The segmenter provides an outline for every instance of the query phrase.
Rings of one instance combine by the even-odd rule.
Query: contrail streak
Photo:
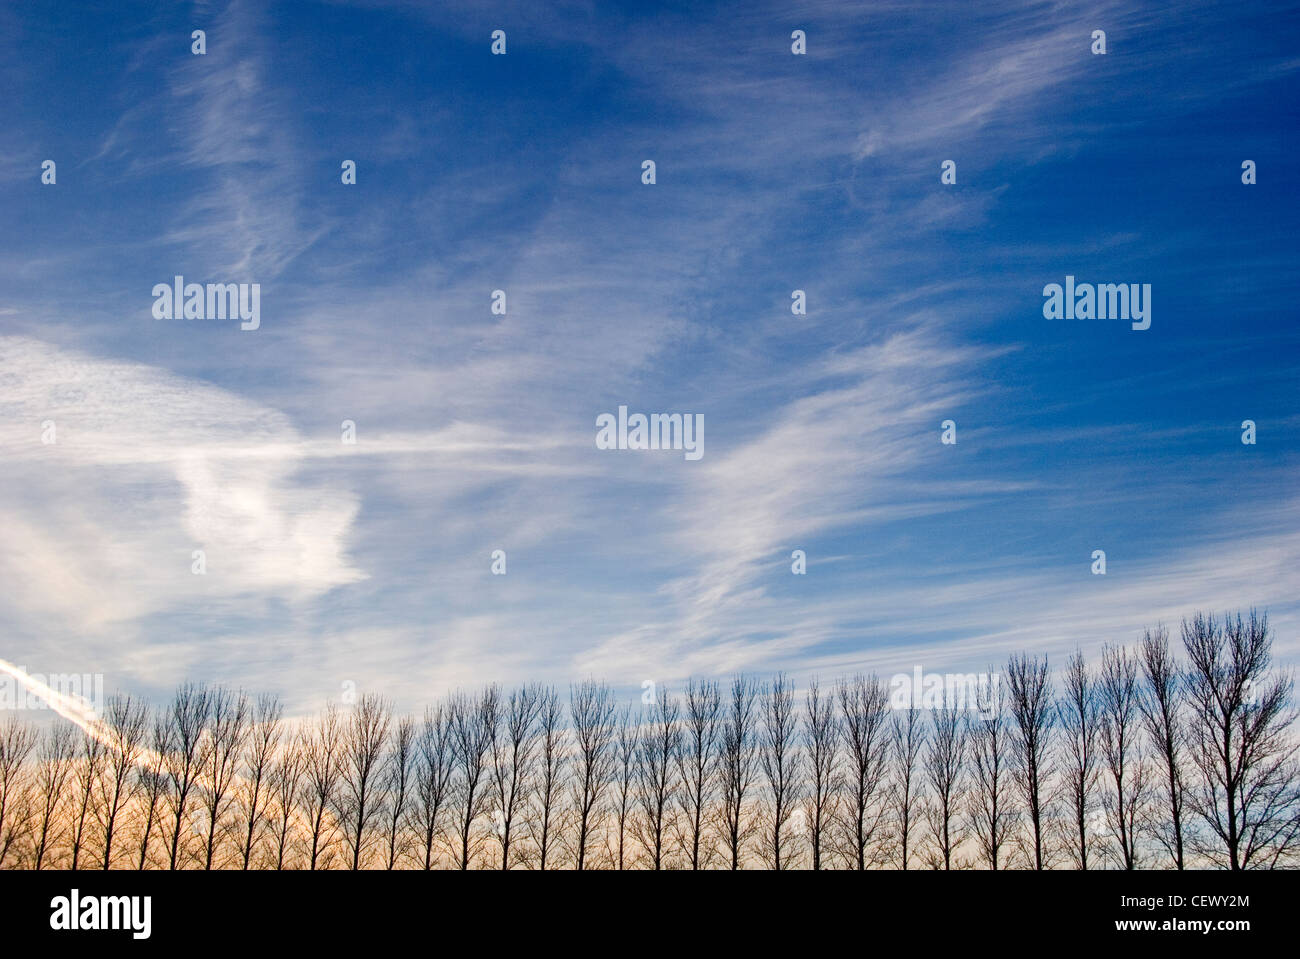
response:
[[[30,692],[45,702],[59,715],[72,723],[105,746],[114,747],[117,741],[111,730],[97,715],[92,705],[82,697],[68,695],[57,690],[4,659],[0,659],[0,672],[7,673],[20,683]],[[151,749],[142,749],[135,760],[136,764],[156,770],[162,770],[162,758]]]
[[[0,658],[0,671],[7,673],[24,686],[27,690],[47,703],[56,713],[72,722],[86,732],[105,742],[103,724],[96,714],[93,708],[84,698],[66,695],[28,674],[22,669]]]

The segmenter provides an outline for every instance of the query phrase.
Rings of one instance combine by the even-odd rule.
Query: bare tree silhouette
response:
[[[1140,648],[1144,685],[1139,703],[1148,740],[1159,759],[1163,782],[1162,799],[1167,819],[1157,818],[1152,833],[1171,857],[1177,869],[1182,870],[1185,864],[1184,818],[1186,783],[1184,764],[1187,746],[1187,735],[1183,705],[1183,682],[1169,646],[1167,629],[1161,626],[1144,633]]]
[[[575,840],[575,854],[577,869],[581,871],[586,867],[588,850],[592,834],[600,820],[600,804],[604,790],[611,779],[616,761],[614,746],[617,725],[611,691],[606,685],[589,680],[571,687],[570,708],[573,735],[577,749],[572,784],[573,800],[578,831]]]
[[[167,797],[171,805],[170,823],[171,827],[169,869],[176,869],[185,850],[188,805],[196,786],[203,765],[202,746],[211,708],[209,693],[205,687],[186,684],[178,688],[170,708],[170,724],[163,759],[168,778]]]
[[[204,869],[211,869],[224,817],[233,799],[231,794],[244,744],[248,734],[249,710],[247,697],[242,690],[236,693],[219,687],[210,692],[210,708],[207,734],[202,741],[201,753],[203,773],[198,782],[201,807],[206,813],[207,828],[204,845]]]
[[[637,763],[640,749],[640,716],[634,718],[630,707],[625,707],[618,715],[618,732],[616,750],[614,811],[616,834],[612,856],[618,870],[623,870],[626,866],[627,857],[626,842],[635,808]]]
[[[732,871],[738,869],[744,854],[744,848],[755,827],[755,820],[746,803],[756,775],[756,752],[757,720],[755,706],[758,686],[744,675],[733,678],[722,728],[720,770],[722,839]]]
[[[991,687],[986,693],[978,694],[977,713],[968,717],[968,732],[972,787],[968,803],[969,822],[981,857],[991,871],[997,871],[1003,863],[1002,851],[1012,839],[1016,828],[1012,766],[1013,749],[1012,736],[995,687]]]
[[[1100,774],[1100,761],[1098,739],[1100,722],[1097,684],[1079,650],[1067,662],[1062,683],[1063,695],[1058,705],[1058,714],[1063,743],[1065,789],[1073,821],[1074,835],[1067,847],[1076,866],[1083,870],[1088,869],[1089,853],[1097,839],[1089,834],[1090,816],[1095,806],[1097,782]]]
[[[883,787],[888,767],[889,748],[888,699],[885,687],[876,675],[864,676],[859,674],[850,680],[842,680],[837,689],[844,743],[846,751],[846,797],[842,806],[843,822],[841,845],[845,857],[853,868],[863,870],[882,861],[884,855],[880,847],[887,815],[887,796]]]
[[[63,834],[64,824],[59,815],[65,805],[64,791],[75,762],[76,750],[72,727],[60,722],[52,726],[42,738],[37,767],[37,792],[38,802],[34,827],[34,870],[41,870],[51,850],[57,846]],[[0,732],[0,743],[4,741],[5,735]],[[4,824],[0,821],[0,833]],[[4,804],[0,797],[0,807]]]
[[[241,865],[244,870],[248,869],[266,813],[265,806],[269,797],[268,785],[280,739],[283,708],[276,696],[264,694],[259,696],[253,711],[252,722],[245,758],[246,774],[239,787],[241,818],[243,824],[241,848]]]
[[[679,844],[692,871],[702,869],[711,858],[711,847],[706,840],[708,817],[716,786],[722,708],[720,689],[716,682],[701,682],[689,681],[687,685],[684,699],[682,745],[679,755],[680,797],[682,827],[679,831]]]
[[[843,778],[840,759],[841,727],[835,708],[834,696],[823,696],[818,682],[815,678],[810,681],[805,700],[803,739],[809,774],[809,787],[805,800],[805,817],[814,870],[822,870],[825,838],[838,814],[838,800],[843,784]]]
[[[567,746],[568,736],[565,726],[565,713],[555,688],[547,687],[541,692],[538,719],[540,744],[539,761],[539,782],[529,820],[529,833],[537,849],[538,869],[545,870],[556,843],[556,836],[562,833],[565,825],[564,812],[561,806],[566,789],[568,764]]]
[[[897,827],[897,849],[901,868],[907,871],[912,838],[924,794],[923,779],[918,776],[917,766],[926,740],[924,727],[919,720],[920,710],[913,704],[907,708],[895,711],[891,726],[891,746],[890,759],[893,769],[891,785],[891,802]]]
[[[965,780],[966,728],[961,715],[955,708],[942,708],[931,711],[932,732],[925,758],[924,770],[929,790],[929,800],[926,805],[926,819],[929,827],[931,851],[928,859],[934,868],[952,869],[954,851],[962,839],[963,820],[959,815]]]
[[[163,804],[166,799],[169,782],[166,759],[171,749],[171,725],[165,713],[155,713],[152,720],[149,744],[151,753],[150,761],[142,763],[138,771],[139,791],[143,799],[140,817],[142,825],[139,846],[138,869],[144,870],[149,861],[150,840],[156,823],[160,825]]]
[[[1046,863],[1045,835],[1047,825],[1053,717],[1051,684],[1046,657],[1040,659],[1020,655],[1011,657],[1007,669],[1011,712],[1015,737],[1014,768],[1015,776],[1030,822],[1031,830],[1029,859],[1034,869],[1042,870]]]
[[[336,801],[337,816],[342,825],[346,847],[350,853],[351,869],[359,869],[368,851],[373,824],[382,809],[379,782],[391,718],[390,706],[377,694],[367,693],[354,705],[349,715],[342,738],[340,788]]]
[[[129,697],[113,696],[107,701],[104,725],[108,735],[104,774],[99,784],[99,798],[96,805],[102,830],[102,868],[107,871],[111,866],[113,845],[119,817],[123,809],[131,803],[139,784],[136,774],[147,730],[148,713],[143,704]]]
[[[1148,787],[1146,764],[1139,750],[1140,692],[1137,661],[1122,647],[1105,646],[1103,650],[1099,689],[1102,750],[1110,782],[1103,799],[1108,824],[1118,846],[1119,859],[1124,869],[1131,870],[1138,866],[1138,834],[1145,826],[1145,810]]]
[[[455,815],[453,826],[456,844],[453,850],[456,868],[467,870],[482,844],[483,837],[474,824],[488,808],[490,797],[484,780],[493,724],[495,720],[499,691],[496,686],[490,686],[479,696],[457,693],[451,700],[452,749],[456,771],[453,781],[452,798]]]
[[[634,822],[634,831],[648,856],[653,870],[662,869],[669,826],[669,817],[674,809],[678,780],[681,733],[679,726],[679,706],[670,696],[666,686],[660,686],[640,737],[636,765],[636,781],[639,787],[640,815]]]
[[[418,774],[416,782],[416,810],[418,829],[421,839],[421,856],[423,869],[430,870],[435,860],[435,844],[439,837],[442,819],[450,800],[450,788],[455,766],[455,755],[452,742],[451,706],[440,704],[425,710],[418,748]]]
[[[27,761],[36,746],[37,734],[34,728],[10,719],[0,725],[0,867],[4,863],[17,843],[25,837],[29,828],[32,809],[28,792]]]
[[[269,785],[273,803],[268,812],[274,844],[274,861],[276,870],[284,869],[291,853],[291,834],[300,820],[297,811],[304,788],[304,773],[307,762],[308,747],[303,737],[295,735],[287,740],[280,754],[271,765]]]
[[[1183,624],[1183,641],[1190,663],[1186,686],[1191,700],[1192,756],[1199,774],[1196,788],[1190,792],[1190,805],[1217,842],[1199,842],[1201,854],[1233,871],[1278,862],[1294,853],[1300,832],[1300,795],[1296,765],[1297,743],[1289,733],[1297,717],[1292,701],[1293,681],[1289,675],[1269,676],[1272,641],[1266,617],[1252,611],[1245,622],[1239,614],[1220,623],[1201,613]]]
[[[508,870],[511,865],[511,843],[516,836],[521,810],[527,806],[535,781],[533,766],[537,744],[535,727],[540,705],[541,688],[530,684],[512,692],[507,698],[499,722],[493,722],[490,748],[492,763],[492,782],[494,814],[497,818],[497,837],[501,850],[501,870]]]
[[[82,853],[86,848],[90,839],[89,826],[95,814],[99,779],[105,762],[106,750],[103,744],[93,731],[86,729],[80,737],[81,745],[77,775],[74,784],[76,792],[76,817],[72,829],[71,869],[76,870],[81,862]],[[4,841],[0,836],[0,844]]]
[[[302,741],[308,805],[306,809],[310,837],[308,861],[309,869],[314,870],[324,864],[335,838],[336,827],[332,811],[341,775],[341,725],[337,707],[331,702],[325,708],[314,730],[305,735]]]
[[[387,797],[384,813],[385,865],[388,870],[393,870],[408,850],[406,826],[414,783],[416,755],[418,750],[414,720],[403,716],[397,723],[384,764],[382,776],[383,790]]]
[[[798,750],[798,726],[795,707],[793,682],[784,674],[777,674],[763,697],[763,723],[760,735],[759,756],[767,790],[768,812],[761,848],[761,856],[773,870],[779,871],[789,866],[792,855],[785,841],[789,821],[801,797],[801,762]]]
[[[343,727],[341,758],[339,762],[339,789],[334,801],[336,814],[343,829],[343,844],[350,853],[351,869],[359,869],[369,849],[374,823],[381,811],[380,777],[386,743],[393,716],[385,699],[374,693],[366,693],[352,708]]]

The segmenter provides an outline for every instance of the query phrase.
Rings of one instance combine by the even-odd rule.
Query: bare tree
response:
[[[926,739],[924,728],[919,721],[920,710],[913,704],[907,708],[895,710],[891,727],[891,762],[894,768],[892,780],[891,799],[897,824],[899,854],[901,858],[901,869],[909,869],[909,853],[912,836],[924,794],[923,781],[917,776],[917,767]]]
[[[435,707],[426,708],[418,748],[418,774],[416,782],[416,813],[422,848],[422,865],[425,870],[433,869],[434,847],[439,835],[440,825],[449,801],[451,782],[455,766],[455,758],[452,743],[451,707],[440,704]]]
[[[962,819],[959,815],[965,784],[966,728],[961,715],[954,707],[932,710],[932,734],[925,759],[925,774],[930,798],[926,806],[926,817],[930,833],[930,865],[951,870],[954,850],[962,840]]]
[[[1050,784],[1051,738],[1053,719],[1051,683],[1046,656],[1040,660],[1023,655],[1012,655],[1008,665],[1008,681],[1015,742],[1014,774],[1031,823],[1031,851],[1028,857],[1034,869],[1043,870],[1046,856],[1045,837],[1048,820],[1048,804]]]
[[[795,712],[793,683],[784,673],[778,673],[764,697],[763,724],[760,736],[759,756],[769,799],[770,817],[766,823],[762,848],[762,856],[776,872],[787,868],[793,855],[784,841],[789,821],[801,797],[802,787],[800,771],[802,765],[798,747],[798,724]]]
[[[64,792],[76,758],[76,749],[72,726],[64,723],[55,723],[42,738],[37,767],[37,803],[33,837],[34,868],[39,871],[53,848],[57,846],[64,829],[61,813],[65,804]],[[0,733],[0,743],[5,738]]]
[[[104,871],[110,869],[116,827],[123,808],[131,803],[139,786],[136,770],[141,758],[148,724],[148,711],[144,705],[127,697],[113,696],[106,705],[104,728],[107,734],[107,738],[104,774],[99,783],[100,794],[96,807],[102,830],[102,863]]]
[[[613,857],[616,861],[618,870],[624,870],[626,862],[626,841],[630,819],[634,812],[634,788],[640,744],[640,719],[633,717],[630,707],[626,707],[619,713],[616,765],[616,779],[615,816],[617,835]]]
[[[155,713],[151,729],[149,760],[141,763],[138,772],[142,824],[139,846],[138,868],[143,871],[149,860],[149,850],[154,824],[159,821],[169,785],[168,758],[173,751],[172,724],[168,715],[164,713]]]
[[[533,785],[533,763],[537,745],[535,725],[540,704],[541,688],[530,684],[511,692],[507,698],[500,722],[493,722],[490,749],[492,765],[492,799],[497,825],[497,838],[501,848],[501,870],[510,869],[512,840],[516,837],[520,812],[527,804]]]
[[[456,769],[453,791],[453,799],[456,816],[453,825],[457,845],[453,852],[457,868],[467,870],[484,838],[475,829],[475,821],[487,810],[490,795],[483,782],[499,693],[497,687],[491,686],[479,697],[458,693],[451,700],[452,746]]]
[[[755,820],[746,802],[756,776],[757,719],[755,704],[758,689],[754,681],[742,675],[733,678],[731,692],[722,726],[720,768],[722,839],[732,871],[738,869],[743,858],[745,845],[755,829]]]
[[[367,693],[354,705],[347,720],[342,740],[340,786],[336,801],[337,814],[343,828],[345,844],[351,855],[351,870],[358,870],[370,844],[372,826],[380,811],[381,796],[376,794],[391,716],[390,708],[385,700],[376,694]]]
[[[0,867],[18,843],[26,837],[31,825],[31,812],[27,760],[37,744],[36,728],[10,719],[0,725]]]
[[[616,735],[615,708],[609,686],[588,680],[571,687],[570,710],[576,750],[572,792],[577,817],[576,858],[577,869],[581,871],[586,865],[588,845],[600,819],[600,805],[604,790],[612,776],[616,760],[614,746]]]
[[[329,703],[312,730],[305,733],[302,743],[306,779],[307,817],[310,837],[309,856],[309,869],[314,870],[324,864],[335,837],[337,827],[333,817],[333,808],[341,774],[341,726],[337,708],[334,703]]]
[[[721,715],[721,698],[719,686],[714,682],[695,683],[692,679],[686,687],[682,720],[682,747],[679,753],[680,800],[681,812],[678,845],[685,853],[691,869],[697,870],[703,867],[710,857],[710,847],[706,843],[707,814],[714,795],[717,772]]]
[[[415,765],[418,749],[414,720],[409,717],[402,717],[396,727],[384,766],[383,785],[387,798],[385,810],[386,869],[393,870],[403,854],[407,851],[406,837],[406,826],[411,795],[414,787]]]
[[[1153,835],[1166,850],[1179,870],[1185,867],[1183,825],[1186,790],[1184,764],[1187,736],[1182,706],[1183,690],[1178,668],[1170,652],[1167,631],[1162,625],[1153,630],[1146,630],[1141,643],[1140,654],[1145,684],[1139,704],[1147,737],[1161,764],[1163,776],[1162,798],[1167,820],[1159,822],[1153,829]]]
[[[1233,871],[1283,862],[1294,856],[1300,833],[1300,788],[1296,765],[1297,741],[1290,731],[1298,716],[1292,704],[1293,679],[1288,675],[1270,675],[1272,639],[1266,618],[1251,611],[1248,619],[1226,617],[1222,625],[1201,613],[1183,624],[1183,640],[1190,662],[1187,688],[1191,701],[1192,757],[1199,774],[1197,788],[1190,793],[1190,806],[1210,831],[1212,842],[1200,843],[1200,853]]]
[[[844,856],[854,869],[863,870],[880,860],[878,848],[881,827],[885,817],[886,797],[882,788],[887,770],[890,743],[888,722],[889,710],[887,691],[876,674],[866,677],[859,674],[852,679],[841,681],[837,689],[844,743],[847,753],[845,802],[843,806],[844,823],[842,845]]]
[[[841,730],[833,696],[823,697],[817,679],[813,678],[806,693],[803,734],[804,750],[807,757],[809,773],[809,788],[805,800],[805,817],[814,870],[821,870],[823,866],[823,848],[826,835],[837,814],[839,792],[844,785],[839,752]]]
[[[211,707],[209,693],[205,687],[186,684],[178,689],[170,708],[170,727],[164,761],[169,782],[167,796],[171,804],[170,817],[171,833],[169,869],[176,869],[184,848],[186,834],[188,805],[200,774],[202,765],[201,749]]]
[[[565,713],[557,693],[553,688],[547,687],[540,693],[538,718],[540,750],[539,782],[535,794],[535,807],[529,819],[529,832],[537,849],[538,869],[545,870],[558,834],[562,831],[561,805],[566,783],[566,742]]]
[[[1063,681],[1063,695],[1058,705],[1058,713],[1063,742],[1065,785],[1075,833],[1068,847],[1077,867],[1086,871],[1090,849],[1095,845],[1095,838],[1089,835],[1090,816],[1095,806],[1095,793],[1100,770],[1097,739],[1099,730],[1098,699],[1096,684],[1080,651],[1076,652],[1067,662]]]
[[[248,869],[266,813],[265,807],[270,800],[270,781],[281,736],[283,707],[276,696],[265,694],[259,697],[254,708],[245,761],[246,775],[240,787],[240,804],[242,828],[242,869]]]
[[[634,827],[637,836],[649,857],[652,870],[662,869],[670,814],[676,801],[681,733],[679,726],[680,706],[669,694],[666,686],[660,686],[641,735],[637,753],[636,774],[641,815]]]
[[[88,729],[83,731],[81,738],[80,763],[74,784],[76,791],[75,808],[75,822],[72,828],[71,869],[76,870],[89,839],[88,827],[93,815],[97,798],[97,786],[104,764],[106,752],[104,745],[94,733]],[[4,836],[0,834],[0,845],[5,842]]]
[[[211,870],[223,821],[233,799],[231,788],[238,771],[239,760],[248,732],[249,709],[247,697],[243,691],[233,693],[222,687],[218,687],[209,694],[210,709],[207,732],[201,748],[203,775],[199,781],[199,795],[202,808],[206,814],[206,833],[204,847],[204,869]]]
[[[1015,831],[1017,814],[1014,806],[1011,737],[996,685],[991,685],[986,694],[979,694],[976,715],[968,719],[969,750],[972,782],[968,810],[969,820],[981,857],[994,872],[1000,867],[1002,850],[1011,839]]]
[[[1100,685],[1101,744],[1106,766],[1110,776],[1109,788],[1102,799],[1108,823],[1119,847],[1119,859],[1124,869],[1131,870],[1138,866],[1137,838],[1144,824],[1147,785],[1145,765],[1139,749],[1140,693],[1137,662],[1125,649],[1108,646],[1103,649]]]
[[[293,735],[285,744],[271,768],[269,779],[269,789],[273,804],[268,810],[273,840],[275,869],[283,870],[290,851],[290,835],[296,828],[296,813],[303,790],[304,771],[307,763],[308,746],[301,735]]]

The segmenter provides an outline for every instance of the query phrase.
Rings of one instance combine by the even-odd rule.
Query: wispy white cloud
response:
[[[21,652],[106,663],[125,686],[207,678],[277,688],[303,710],[349,679],[412,704],[455,684],[603,676],[619,684],[766,667],[832,673],[913,661],[975,666],[1019,648],[1054,650],[1130,635],[1140,624],[1202,606],[1270,604],[1293,638],[1294,539],[1216,512],[1178,541],[1093,580],[1010,551],[930,569],[923,550],[884,558],[879,533],[999,509],[1009,522],[1044,481],[1018,464],[1073,441],[1121,441],[1129,424],[1069,419],[1081,398],[1054,392],[1025,414],[1051,414],[1014,432],[987,416],[962,418],[970,473],[946,470],[937,425],[953,410],[1031,402],[998,376],[1015,347],[969,345],[1029,269],[1024,260],[1154,248],[1143,230],[1018,246],[1002,236],[979,240],[1001,267],[971,283],[935,251],[992,219],[1011,192],[999,182],[953,195],[937,192],[937,158],[960,149],[961,176],[1011,157],[1020,169],[1051,158],[1073,128],[1060,109],[1092,82],[1121,97],[1123,59],[1107,79],[1085,51],[1092,19],[1104,17],[1118,43],[1146,22],[1114,3],[1082,13],[1070,4],[996,5],[975,11],[972,32],[940,37],[924,71],[898,69],[924,4],[819,4],[797,25],[786,8],[639,17],[581,4],[518,7],[508,19],[513,54],[562,52],[583,77],[631,105],[616,121],[592,114],[521,159],[494,155],[491,171],[458,161],[457,133],[492,138],[446,105],[375,108],[394,122],[371,143],[355,216],[324,202],[309,125],[292,79],[276,72],[294,38],[274,35],[255,4],[210,8],[208,56],[182,59],[161,90],[142,93],[88,152],[87,172],[106,162],[139,179],[166,171],[186,184],[161,230],[80,247],[9,254],[13,277],[59,279],[84,261],[122,253],[171,274],[270,281],[263,330],[235,343],[198,326],[152,324],[141,283],[137,324],[105,310],[85,316],[5,298],[34,339],[0,339],[1,574],[13,589],[2,616]],[[594,451],[594,415],[622,404],[705,412],[707,456],[698,464]],[[487,48],[490,14],[470,5],[362,3],[369,16],[403,8],[415,24]],[[1136,511],[1178,491],[1139,470],[1122,474]],[[1092,391],[1151,390],[1156,373],[1097,382]],[[789,576],[789,551],[816,541],[807,580]],[[644,155],[660,158],[660,184],[642,191],[635,174]],[[813,47],[806,61],[787,53],[790,27],[806,26]],[[491,577],[486,557],[497,546],[510,551],[510,575]],[[813,316],[790,316],[789,289],[808,289]],[[399,190],[370,190],[380,164],[404,180]],[[493,288],[509,291],[507,316],[487,312]],[[189,573],[193,548],[207,550],[208,576]],[[443,164],[427,176],[421,152],[433,141]],[[357,445],[339,443],[340,420],[357,421]],[[42,420],[56,421],[58,444],[40,444]]]
[[[343,488],[305,485],[296,475],[301,462],[296,431],[283,415],[219,388],[136,363],[112,361],[56,349],[30,339],[7,337],[0,341],[1,411],[0,442],[8,452],[9,474],[3,488],[5,522],[10,532],[0,550],[0,567],[14,587],[14,603],[51,614],[73,626],[91,627],[135,618],[196,592],[207,595],[280,594],[306,599],[364,576],[346,557],[346,540],[358,508],[357,495]],[[210,576],[192,575],[190,556],[193,549],[206,550]],[[52,424],[54,443],[42,443],[46,422]],[[284,450],[284,456],[266,455],[267,448]]]

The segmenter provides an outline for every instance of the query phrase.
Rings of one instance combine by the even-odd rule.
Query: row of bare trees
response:
[[[1133,648],[1106,646],[1093,664],[1077,652],[1054,677],[1045,657],[1013,656],[986,702],[898,709],[879,677],[860,675],[798,691],[788,676],[689,682],[677,696],[661,686],[650,703],[619,707],[611,688],[593,680],[573,685],[566,698],[545,685],[453,693],[417,718],[399,717],[375,694],[293,724],[275,698],[186,684],[161,711],[128,697],[112,697],[97,725],[0,723],[0,866],[15,868],[386,868],[774,868],[1271,868],[1297,865],[1300,803],[1292,680],[1271,669],[1271,639],[1266,617],[1197,616],[1182,623],[1182,656],[1175,655],[1165,629],[1149,630]]]

